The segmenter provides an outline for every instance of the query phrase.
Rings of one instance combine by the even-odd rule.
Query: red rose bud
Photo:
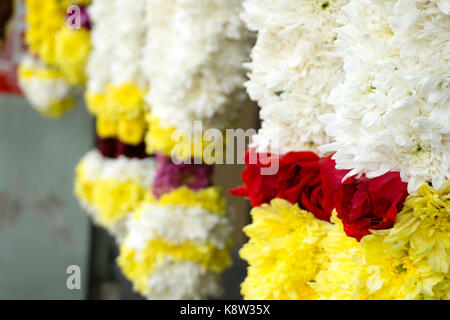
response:
[[[145,143],[142,143],[136,146],[132,145],[129,145],[124,143],[119,140],[116,140],[117,142],[116,157],[124,156],[128,158],[131,158],[144,159],[150,156],[146,154],[146,148]]]
[[[355,238],[359,241],[365,236],[370,234],[370,230],[390,229],[394,224],[397,214],[401,210],[408,195],[407,188],[407,183],[402,182],[398,172],[390,172],[376,178],[370,179],[364,176],[358,179],[352,177],[343,182],[339,187],[335,195],[336,208],[338,213],[338,217],[343,221],[344,229],[347,235]]]
[[[242,180],[245,185],[229,191],[232,195],[237,196],[247,197],[251,200],[251,205],[255,207],[269,202],[276,197],[278,192],[277,185],[277,179],[276,175],[261,175],[261,168],[270,167],[270,163],[271,155],[264,156],[259,154],[256,154],[254,149],[249,149],[246,153],[245,157],[246,167],[242,174]]]
[[[97,136],[97,149],[104,157],[111,158],[115,158],[116,154],[116,139],[112,138],[106,138],[108,139],[101,138]]]

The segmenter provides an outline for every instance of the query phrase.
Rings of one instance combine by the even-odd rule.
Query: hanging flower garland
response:
[[[251,241],[241,250],[241,256],[249,262],[248,276],[242,286],[242,292],[247,299],[449,299],[449,218],[450,210],[447,133],[448,125],[445,106],[448,101],[448,55],[450,18],[440,1],[330,1],[324,2],[284,1],[275,3],[247,0],[245,4],[247,21],[250,27],[259,31],[258,43],[254,50],[249,92],[262,106],[263,127],[246,157],[247,166],[242,176],[245,185],[232,191],[236,195],[249,197],[255,207],[252,212],[253,223],[244,229]],[[288,129],[303,124],[298,130],[308,137],[305,116],[300,113],[285,119],[269,110],[277,104],[263,83],[291,83],[308,75],[311,83],[306,89],[296,85],[293,95],[322,106],[328,104],[328,111],[318,108],[315,113],[319,135],[304,149],[318,152],[298,151],[299,143],[285,138],[293,135]],[[272,51],[283,52],[282,47],[290,48],[281,57],[292,55],[292,44],[305,43],[310,36],[317,51],[328,50],[328,54],[313,56],[321,61],[313,67],[299,67],[296,72],[279,75],[279,71],[296,64],[270,69],[274,63],[282,64],[286,61]],[[333,68],[340,64],[344,71],[340,78],[323,78],[321,84],[313,85],[327,59],[334,59]],[[330,21],[330,34],[303,32],[317,21]],[[266,38],[295,35],[279,40],[277,49],[263,47]],[[263,138],[269,127],[272,132],[280,132],[280,143]],[[264,175],[262,170],[275,163],[280,167],[276,175]],[[263,64],[259,57],[271,57],[275,62]],[[279,97],[283,100],[284,88],[275,86]],[[296,106],[300,111],[309,106],[304,103]],[[307,61],[300,54],[297,61]],[[331,152],[335,154],[331,157],[323,157]],[[303,20],[311,23],[303,26]],[[310,90],[321,87],[321,91]]]
[[[89,8],[89,14],[92,25],[91,35],[93,48],[89,57],[87,68],[88,79],[86,97],[88,110],[97,117],[97,149],[88,153],[79,163],[76,170],[75,193],[81,205],[91,216],[96,224],[107,229],[120,244],[127,234],[126,223],[142,202],[153,198],[152,186],[157,167],[154,157],[146,154],[143,140],[146,127],[143,112],[146,107],[142,94],[145,82],[139,69],[140,51],[142,44],[144,29],[139,15],[143,17],[145,13],[142,5],[145,1],[136,1],[132,4],[127,1],[119,0],[111,1],[95,0]],[[139,82],[140,88],[136,87]]]
[[[246,79],[242,64],[247,60],[251,41],[250,35],[239,17],[242,6],[242,0],[226,0],[214,1],[208,0],[170,1],[156,0],[147,2],[147,11],[160,14],[150,14],[147,20],[147,39],[144,51],[143,70],[148,79],[150,88],[145,100],[151,107],[151,113],[147,117],[149,128],[146,141],[149,152],[157,152],[170,157],[172,152],[179,142],[172,138],[173,132],[182,128],[191,134],[192,146],[187,145],[181,153],[183,158],[201,158],[205,156],[203,152],[209,142],[208,138],[194,135],[194,121],[200,121],[204,131],[211,128],[223,130],[237,117],[238,112],[246,98],[245,92],[242,86]],[[209,163],[213,163],[215,159],[206,159]],[[194,148],[194,143],[203,147]]]
[[[226,204],[220,188],[210,187],[212,170],[202,165],[191,166],[182,170],[170,163],[170,159],[166,159],[160,156],[158,170],[154,184],[160,188],[153,187],[157,199],[144,202],[128,223],[128,235],[121,247],[118,263],[126,277],[131,280],[135,289],[149,299],[203,299],[207,297],[218,297],[222,294],[221,283],[221,272],[231,265],[230,251],[233,244],[233,227],[226,213]],[[169,167],[174,171],[169,181],[165,178]],[[188,187],[185,181],[191,181],[196,186],[195,190]],[[162,190],[168,190],[161,195],[157,196]],[[183,170],[183,175],[177,174]]]
[[[78,90],[68,83],[64,75],[57,69],[51,68],[46,65],[33,56],[29,55],[22,59],[18,72],[19,84],[22,91],[32,106],[40,113],[49,117],[58,117],[75,106]]]
[[[221,296],[221,274],[231,263],[230,251],[233,246],[233,229],[231,220],[227,213],[225,199],[220,189],[212,186],[213,160],[203,153],[210,142],[203,134],[194,132],[194,121],[200,121],[203,131],[212,128],[224,130],[236,116],[245,98],[243,87],[245,76],[242,66],[249,52],[249,35],[239,17],[242,1],[166,1],[158,0],[147,2],[146,6],[148,14],[146,20],[147,35],[142,66],[150,88],[145,98],[152,110],[147,113],[148,131],[146,138],[147,152],[157,152],[158,168],[153,186],[154,201],[150,200],[143,203],[128,224],[128,235],[122,245],[118,262],[126,277],[131,280],[135,289],[149,299],[202,299]],[[188,141],[177,141],[174,136],[180,132],[187,133]],[[191,164],[194,158],[202,160],[203,164]],[[214,159],[221,155],[213,154]]]
[[[26,0],[26,15],[27,31],[25,37],[25,41],[28,46],[30,55],[24,58],[19,67],[19,83],[25,95],[35,109],[45,116],[52,117],[59,117],[69,110],[74,106],[78,92],[77,88],[83,86],[86,81],[85,68],[91,47],[89,30],[90,26],[86,14],[86,6],[90,4],[90,0],[68,0],[62,1],[52,0],[46,1]],[[80,30],[71,29],[66,22],[66,12],[68,7],[73,4],[80,6],[80,10],[83,18]]]
[[[93,49],[88,61],[87,72],[89,79],[86,94],[87,109],[97,118],[97,134],[102,138],[116,138],[127,144],[136,145],[142,143],[147,127],[144,115],[148,107],[144,100],[148,85],[143,76],[139,63],[142,59],[141,51],[144,44],[146,27],[143,22],[145,18],[145,0],[134,1],[132,5],[128,0],[120,0],[106,1],[99,0],[94,2],[89,10],[94,26],[92,33]]]

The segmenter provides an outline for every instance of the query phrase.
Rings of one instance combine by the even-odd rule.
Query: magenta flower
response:
[[[153,186],[153,192],[155,196],[159,198],[163,194],[168,193],[175,189],[185,186],[189,187],[190,189],[197,190],[211,186],[212,182],[213,167],[208,165],[182,164],[178,165],[173,163],[170,158],[165,157],[161,155],[157,155],[156,157],[158,164],[158,170],[157,170]]]

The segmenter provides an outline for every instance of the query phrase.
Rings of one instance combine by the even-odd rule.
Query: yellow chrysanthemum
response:
[[[363,249],[360,243],[353,238],[347,236],[344,230],[343,225],[341,220],[337,218],[337,213],[334,212],[331,220],[334,224],[333,228],[322,241],[321,244],[329,260],[324,270],[320,271],[314,280],[310,284],[318,294],[321,299],[342,300],[353,299],[356,291],[360,283],[361,275],[364,268],[362,264]]]
[[[77,198],[96,210],[96,219],[99,224],[104,227],[111,227],[137,208],[142,202],[149,199],[152,200],[151,191],[144,188],[137,182],[133,181],[120,181],[111,179],[107,180],[98,179],[94,181],[86,179],[84,166],[81,162],[76,169],[75,186],[74,190]]]
[[[65,12],[65,8],[60,1],[52,0],[43,1],[39,0],[26,0],[26,4],[27,12],[26,16],[27,30],[25,38],[27,44],[28,44],[30,52],[39,56],[41,60],[49,64],[54,65],[55,63],[55,36],[56,34],[64,24]]]
[[[106,112],[117,117],[126,117],[130,119],[142,117],[143,114],[146,110],[146,104],[144,98],[147,92],[139,88],[133,83],[126,83],[120,86],[109,85],[106,89]]]
[[[415,262],[409,257],[406,250],[402,250],[402,255],[399,250],[393,256],[391,245],[385,242],[385,236],[381,234],[372,234],[362,239],[361,244],[364,249],[364,259],[365,269],[362,275],[362,283],[355,293],[355,298],[360,299],[392,300],[397,299],[439,299],[444,297],[437,296],[434,287],[445,279],[444,274],[435,272],[427,263],[423,261]]]
[[[329,223],[316,219],[312,213],[302,210],[298,206],[281,199],[275,199],[270,204],[252,210],[253,223],[243,229],[251,241],[240,250],[241,257],[249,262],[248,275],[242,286],[242,293],[246,299],[316,299],[318,296],[308,283],[314,280],[317,274],[327,264],[327,257],[319,244],[333,226]]]
[[[72,30],[66,27],[64,27],[59,30],[55,36],[55,63],[65,75],[68,82],[73,85],[84,85],[86,81],[85,69],[91,48],[90,35],[89,31],[84,29],[78,30]]]
[[[96,124],[96,129],[98,136],[105,139],[108,138],[113,138],[117,136],[118,127],[117,123],[118,122],[106,117],[98,117],[96,121],[97,125]]]
[[[106,104],[106,96],[105,94],[101,94],[90,92],[88,89],[85,94],[86,106],[88,111],[92,114],[98,117],[105,118],[113,119],[114,117],[110,116],[105,113],[102,113],[102,110]]]
[[[392,246],[392,251],[396,253],[407,248],[409,257],[415,261],[426,260],[432,269],[437,272],[448,273],[450,260],[450,179],[443,184],[439,190],[436,190],[427,184],[422,185],[417,195],[412,195],[407,198],[403,209],[398,215],[394,227],[390,229],[384,241],[388,244]]]
[[[59,100],[54,100],[50,102],[50,107],[43,112],[40,113],[44,116],[51,118],[59,118],[70,110],[74,108],[76,104],[76,99],[71,97],[69,97]]]
[[[136,209],[138,205],[142,202],[145,197],[146,191],[137,183],[131,181],[125,182],[121,182],[113,180],[99,180],[94,184],[92,198],[93,202],[93,206],[97,209],[99,214],[98,218],[100,223],[105,225],[109,225],[113,224],[130,212]]]
[[[197,191],[192,190],[184,186],[162,196],[156,203],[163,205],[179,205],[189,207],[200,207],[210,212],[215,214],[226,215],[226,201],[222,194],[221,189],[216,187],[212,187]]]
[[[118,139],[127,144],[134,145],[138,145],[143,141],[146,130],[147,123],[141,118],[130,119],[123,117],[119,119],[117,131],[117,135]]]
[[[224,141],[220,143],[219,148],[215,148],[215,143],[204,136],[199,138],[195,135],[187,135],[187,132],[177,130],[177,128],[164,125],[154,114],[148,114],[147,119],[149,127],[146,137],[147,152],[151,154],[156,152],[164,155],[170,157],[174,156],[181,160],[194,158],[203,159],[208,164],[212,164],[217,163],[217,159],[223,160],[223,149]]]
[[[176,244],[164,241],[163,239],[156,239],[148,242],[146,248],[141,251],[137,251],[126,246],[125,244],[120,247],[120,254],[117,261],[123,273],[133,284],[136,290],[143,294],[147,291],[147,284],[153,270],[169,256],[176,261],[186,260],[196,262],[202,265],[205,269],[217,272],[221,272],[231,265],[231,258],[229,253],[230,247],[223,250],[218,249],[211,244],[199,245],[195,245],[190,243]]]

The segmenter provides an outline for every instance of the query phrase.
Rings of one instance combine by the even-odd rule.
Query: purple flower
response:
[[[82,28],[87,28],[85,29],[91,30],[92,25],[91,27],[90,17],[87,8],[87,6],[82,6],[80,7],[81,19],[81,24]]]
[[[209,187],[213,183],[211,182],[213,171],[213,167],[208,165],[182,164],[178,165],[173,163],[170,158],[165,157],[161,155],[157,155],[156,158],[158,163],[158,167],[153,186],[153,192],[155,196],[159,198],[163,194],[168,193],[175,189],[185,186],[189,187],[190,189],[197,190]]]

